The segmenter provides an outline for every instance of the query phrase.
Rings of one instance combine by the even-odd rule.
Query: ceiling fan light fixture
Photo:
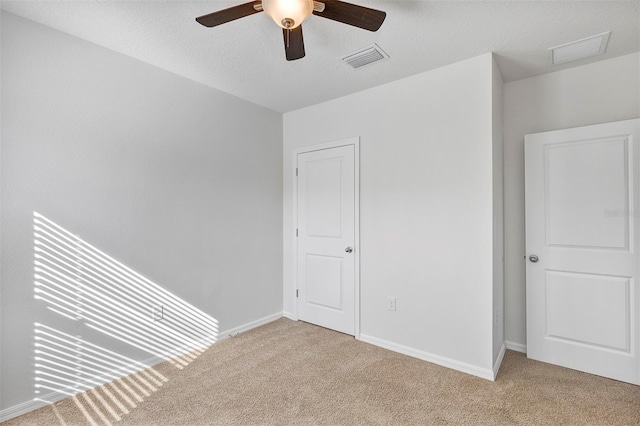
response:
[[[262,7],[265,13],[281,27],[285,29],[292,29],[297,27],[312,14],[314,8],[314,4],[313,0],[262,0]]]
[[[285,56],[288,61],[298,60],[305,56],[304,42],[301,24],[313,13],[319,17],[350,25],[359,28],[374,32],[378,30],[386,18],[386,12],[352,4],[341,0],[325,0],[321,1],[307,0],[251,0],[251,1],[197,17],[195,21],[206,27],[214,27],[264,11],[282,30],[285,47]]]

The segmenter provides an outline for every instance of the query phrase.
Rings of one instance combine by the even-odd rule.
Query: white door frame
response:
[[[293,151],[292,161],[293,181],[293,227],[292,231],[293,247],[293,266],[292,271],[293,277],[294,289],[298,289],[298,240],[295,234],[298,227],[298,201],[297,196],[298,186],[296,177],[297,159],[299,154],[347,146],[354,146],[354,216],[354,269],[355,275],[354,279],[355,291],[355,338],[360,341],[360,265],[359,214],[359,146],[360,142],[359,137],[346,139],[332,142],[313,145],[298,148]],[[294,295],[293,313],[296,320],[298,319],[298,301]]]

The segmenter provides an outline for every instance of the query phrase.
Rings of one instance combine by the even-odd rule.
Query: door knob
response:
[[[345,252],[347,253],[351,253],[353,252],[353,248],[350,246],[346,248],[345,247]]]
[[[539,259],[537,255],[530,255],[529,259],[530,261],[530,262],[534,263],[538,262]]]

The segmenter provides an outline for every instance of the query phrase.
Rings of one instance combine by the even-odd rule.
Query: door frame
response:
[[[360,211],[359,207],[360,195],[359,182],[360,184],[360,174],[359,170],[360,160],[360,137],[354,137],[337,141],[306,146],[294,149],[292,158],[293,202],[293,226],[291,232],[293,243],[293,277],[294,289],[298,290],[298,240],[296,236],[296,230],[298,227],[298,199],[297,195],[298,187],[296,172],[298,155],[300,154],[329,149],[350,146],[354,146],[354,262],[354,281],[355,293],[354,297],[355,307],[355,330],[354,337],[360,341],[360,258],[359,254],[360,250]],[[298,321],[298,300],[294,295],[293,314]]]

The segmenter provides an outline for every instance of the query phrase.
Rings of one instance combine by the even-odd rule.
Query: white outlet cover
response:
[[[163,306],[159,306],[161,307],[154,307],[153,310],[153,321],[158,321],[163,319]]]

